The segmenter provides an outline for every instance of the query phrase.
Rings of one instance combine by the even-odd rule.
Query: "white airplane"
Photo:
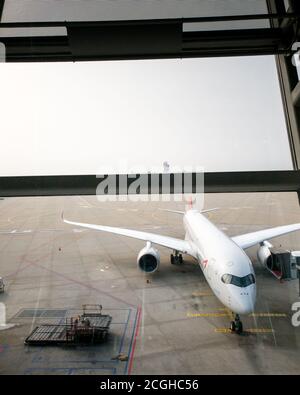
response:
[[[259,243],[258,258],[263,265],[267,266],[267,261],[271,254],[269,249],[270,245],[267,240],[295,231],[300,230],[300,224],[295,224],[277,227],[240,235],[230,238],[206,218],[203,214],[216,209],[199,211],[191,207],[185,212],[169,210],[165,211],[182,214],[184,226],[186,233],[185,240],[167,236],[140,231],[92,224],[73,222],[62,218],[65,223],[94,230],[112,233],[145,241],[147,245],[138,253],[137,264],[140,270],[148,274],[156,271],[160,263],[160,256],[158,251],[151,245],[154,244],[169,248],[175,252],[171,256],[171,264],[182,263],[182,254],[190,255],[198,261],[207,281],[215,295],[220,301],[224,305],[235,314],[235,318],[230,325],[232,332],[241,333],[244,329],[239,315],[253,313],[256,300],[256,282],[255,275],[251,260],[246,254],[244,250]]]

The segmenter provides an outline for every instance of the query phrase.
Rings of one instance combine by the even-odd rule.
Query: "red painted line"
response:
[[[132,368],[133,364],[134,354],[135,353],[136,341],[139,333],[141,318],[141,311],[143,310],[139,306],[137,315],[138,313],[137,323],[136,327],[135,332],[130,358],[128,370],[128,375],[132,374],[131,373]]]
[[[19,266],[19,268],[15,271],[8,274],[3,277],[5,279],[9,278],[10,277],[14,276],[18,274],[29,267],[32,266],[32,263],[30,263],[22,268],[22,262]]]
[[[122,299],[112,295],[108,292],[103,291],[97,288],[87,284],[82,281],[76,280],[52,269],[50,269],[42,265],[32,262],[32,265],[36,266],[54,274],[73,283],[80,285],[88,289],[107,296],[124,304],[125,302],[127,306],[129,306],[133,307],[134,305],[128,302],[126,302]]]

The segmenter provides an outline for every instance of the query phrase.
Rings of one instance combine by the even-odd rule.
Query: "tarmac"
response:
[[[141,241],[76,227],[62,223],[61,212],[69,220],[130,228],[184,238],[184,232],[181,215],[164,212],[158,208],[183,209],[184,202],[140,201],[119,201],[99,202],[95,196],[74,196],[70,197],[6,198],[0,201],[0,275],[5,281],[5,292],[0,295],[0,310],[5,311],[7,317],[0,327],[0,374],[226,374],[300,374],[300,327],[292,326],[293,304],[300,301],[298,281],[280,282],[258,263],[256,257],[257,247],[246,250],[253,262],[257,278],[257,302],[254,314],[242,318],[245,330],[244,335],[235,335],[228,331],[231,315],[212,293],[196,261],[184,255],[184,265],[170,265],[170,250],[158,246],[161,257],[160,269],[155,273],[147,276],[138,270],[136,260],[138,253],[146,244]],[[274,226],[300,222],[300,209],[297,195],[293,193],[255,193],[249,194],[205,194],[205,208],[219,207],[219,210],[206,214],[210,220],[231,236]],[[42,323],[62,323],[67,316],[78,314],[83,304],[102,304],[104,312],[113,316],[108,342],[95,346],[61,346],[41,347],[24,345],[24,341],[34,328]],[[272,245],[290,250],[300,250],[300,231],[272,240]]]

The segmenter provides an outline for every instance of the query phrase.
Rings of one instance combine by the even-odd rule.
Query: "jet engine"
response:
[[[137,264],[140,270],[147,274],[154,273],[159,268],[160,260],[160,256],[158,250],[152,247],[151,243],[147,243],[147,245],[139,252],[137,260]]]
[[[257,252],[257,256],[258,260],[263,266],[268,268],[271,269],[272,263],[272,255],[270,250],[270,246],[265,243],[267,242],[263,242]]]

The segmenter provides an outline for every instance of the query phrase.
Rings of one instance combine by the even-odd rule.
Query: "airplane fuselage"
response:
[[[254,311],[256,296],[256,284],[254,270],[251,261],[244,251],[230,238],[213,224],[206,217],[196,210],[190,209],[184,216],[184,225],[186,233],[186,240],[189,240],[193,247],[197,259],[207,281],[216,296],[228,309],[237,314],[248,314]]]

